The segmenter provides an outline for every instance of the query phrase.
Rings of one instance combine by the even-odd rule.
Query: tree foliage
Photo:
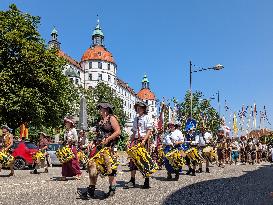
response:
[[[192,118],[196,120],[197,122],[197,129],[199,129],[200,125],[203,124],[210,130],[215,133],[219,127],[220,125],[220,118],[218,113],[217,113],[216,109],[211,106],[210,102],[211,101],[206,99],[202,99],[202,92],[195,92],[194,94],[193,92],[192,105]],[[182,123],[182,127],[185,128],[185,124],[187,119],[190,118],[190,92],[186,92],[184,99],[181,103],[177,102],[178,112],[178,118],[181,123]]]
[[[35,16],[19,11],[13,3],[7,11],[0,11],[0,119],[11,127],[16,128],[23,122],[31,123],[34,127],[43,125],[49,127],[54,127],[60,124],[64,116],[72,112],[77,98],[77,94],[74,87],[63,74],[62,70],[66,62],[57,56],[55,50],[48,50],[38,31],[38,27],[40,22],[40,17]]]
[[[117,118],[122,129],[124,127],[127,120],[127,116],[125,114],[123,110],[123,103],[122,99],[117,96],[116,94],[109,86],[102,82],[99,82],[95,88],[84,91],[87,102],[88,122],[89,125],[92,126],[100,120],[100,117],[99,112],[97,108],[98,103],[105,102],[107,102],[114,106],[114,114]]]

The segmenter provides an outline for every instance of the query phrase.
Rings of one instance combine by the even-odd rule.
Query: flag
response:
[[[159,130],[163,130],[164,122],[164,110],[165,106],[164,101],[161,106],[159,118],[157,124],[157,129]]]
[[[23,138],[28,139],[28,127],[27,129],[26,123],[22,123],[20,126],[20,138],[22,139]]]
[[[237,122],[236,113],[234,113],[233,122],[233,131],[236,136],[238,132]]]
[[[257,125],[256,124],[256,118],[257,112],[256,105],[254,102],[253,116],[253,127],[255,130]]]

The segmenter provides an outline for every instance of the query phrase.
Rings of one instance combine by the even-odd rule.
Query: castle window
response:
[[[110,63],[108,63],[108,70],[110,70]]]
[[[76,82],[74,83],[79,84],[79,79],[76,79]]]
[[[100,57],[102,53],[100,52],[98,52],[98,54]]]
[[[89,74],[89,80],[92,81],[92,74]]]
[[[111,77],[112,76],[108,75],[108,81],[111,82]]]
[[[98,74],[98,79],[99,81],[102,80],[102,74]]]
[[[102,63],[100,62],[98,62],[98,68],[101,69],[102,69]]]
[[[89,62],[89,69],[92,69],[92,62]]]

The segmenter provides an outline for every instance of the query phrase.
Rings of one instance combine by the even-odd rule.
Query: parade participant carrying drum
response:
[[[182,150],[182,146],[181,146],[184,142],[184,137],[181,131],[177,129],[176,128],[174,123],[170,122],[168,124],[168,128],[169,130],[164,137],[163,141],[165,157],[164,159],[164,163],[167,171],[167,179],[170,180],[172,179],[172,174],[175,173],[175,177],[174,180],[178,182],[179,177],[179,173],[181,170],[185,155],[183,151]],[[179,160],[180,163],[173,163],[170,161],[176,161],[174,160]],[[175,155],[178,159],[172,159],[175,157],[169,154],[171,154]],[[181,157],[177,156],[178,154]],[[171,158],[170,160],[167,158]],[[170,155],[169,157],[167,156]]]
[[[34,163],[34,169],[33,174],[38,174],[37,168],[38,169],[41,165],[41,168],[45,167],[45,173],[48,173],[48,164],[47,160],[48,154],[46,151],[48,147],[49,141],[46,136],[46,134],[42,132],[41,134],[40,132],[40,138],[38,144],[39,150],[33,157],[35,162]]]
[[[147,163],[150,167],[151,163],[150,160],[151,158],[147,152],[148,146],[148,142],[152,132],[153,127],[152,126],[152,121],[148,115],[147,114],[147,106],[145,103],[141,102],[137,102],[134,106],[138,116],[134,119],[133,126],[133,130],[132,128],[133,133],[131,137],[130,142],[129,148],[134,149],[132,148],[136,148],[139,143],[141,147],[146,149],[145,157],[145,163]],[[138,169],[136,165],[137,162],[134,162],[131,158],[130,163],[131,178],[130,181],[126,183],[124,188],[131,188],[135,187],[135,180],[136,170]],[[150,188],[149,180],[149,176],[147,175],[146,174],[144,184],[142,188],[146,189]],[[128,151],[133,151],[129,149],[127,152],[128,154]],[[146,170],[149,171],[151,170]]]
[[[13,145],[13,135],[9,132],[11,132],[11,129],[6,125],[4,125],[1,127],[2,131],[2,136],[1,141],[2,139],[2,143],[0,143],[1,147],[0,148],[0,173],[2,167],[10,168],[11,171],[9,175],[7,176],[13,176],[14,174],[14,169],[13,167],[15,159],[14,158],[11,154],[11,149]]]
[[[71,118],[65,117],[64,120],[66,130],[64,134],[64,138],[62,150],[63,151],[59,153],[64,153],[65,155],[64,159],[60,161],[62,161],[62,176],[61,180],[68,180],[65,178],[69,177],[73,177],[76,176],[76,180],[81,178],[81,173],[77,156],[77,150],[76,145],[78,141],[77,131],[76,131],[75,127],[75,123]],[[67,156],[70,160],[65,159]],[[57,154],[58,150],[56,153]]]
[[[88,198],[88,196],[92,198],[95,196],[95,188],[99,174],[106,176],[108,176],[109,180],[109,191],[106,195],[107,197],[114,196],[116,188],[117,160],[117,156],[115,156],[117,141],[121,133],[120,126],[116,117],[113,113],[114,108],[111,104],[107,103],[99,103],[97,107],[100,113],[101,119],[96,127],[96,135],[95,140],[91,142],[89,147],[93,148],[92,149],[88,163],[87,167],[89,175],[90,184],[87,188],[87,192],[77,192],[83,198]]]
[[[185,142],[182,146],[182,147],[186,154],[187,153],[185,158],[186,162],[187,167],[188,165],[188,170],[186,174],[186,175],[190,175],[191,174],[192,176],[196,176],[195,172],[196,166],[196,160],[190,157],[190,152],[195,151],[190,149],[194,147],[195,147],[195,138],[196,134],[195,130],[196,126],[196,121],[193,119],[188,119],[186,123],[186,131],[187,133],[185,137]]]
[[[206,132],[204,124],[200,126],[200,131],[198,135],[196,135],[195,140],[197,147],[197,148],[202,155],[203,155],[203,152],[207,150],[205,149],[209,144],[211,136],[210,134]],[[204,157],[204,158],[206,165],[206,172],[209,173],[209,161],[208,157]],[[202,167],[202,162],[199,163],[199,168],[198,172],[201,173],[203,172]]]

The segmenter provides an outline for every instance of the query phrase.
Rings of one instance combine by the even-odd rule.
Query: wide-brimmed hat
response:
[[[75,124],[74,120],[70,119],[72,118],[65,117],[64,119],[64,123],[68,122],[72,124],[72,126],[75,126]]]
[[[108,109],[110,114],[113,114],[114,106],[109,103],[103,102],[105,103],[100,103],[97,105],[97,109],[104,108],[104,109]]]
[[[136,102],[134,106],[135,111],[139,105],[139,107],[143,107],[146,111],[147,109],[147,104],[143,102]]]
[[[40,132],[37,134],[42,135],[45,137],[47,136],[47,134],[43,132]]]
[[[12,130],[12,129],[6,125],[2,125],[1,128],[1,129],[5,129],[9,131],[10,133]]]

